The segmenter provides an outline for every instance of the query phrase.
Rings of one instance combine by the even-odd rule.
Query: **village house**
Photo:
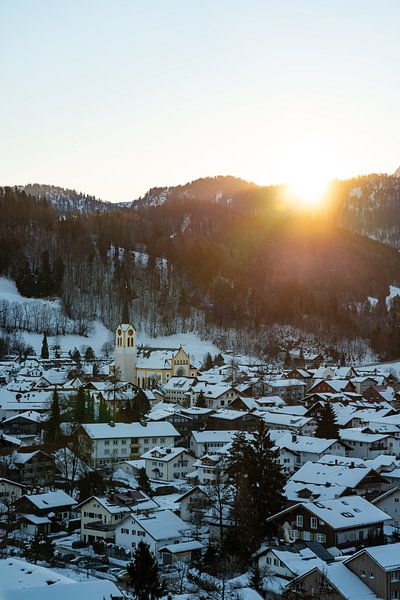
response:
[[[323,455],[332,454],[340,456],[346,456],[348,448],[345,444],[338,440],[312,437],[308,436],[301,436],[288,432],[283,433],[276,431],[271,431],[270,436],[274,443],[279,449],[281,454],[286,450],[296,454],[296,460],[294,464],[295,469],[302,467],[307,462],[317,462]]]
[[[226,408],[234,399],[240,395],[237,389],[229,383],[224,383],[212,384],[200,381],[190,389],[190,402],[191,406],[195,405],[200,393],[203,393],[208,408],[211,408],[215,410],[222,408]]]
[[[158,504],[147,496],[144,492],[137,490],[130,490],[125,493],[116,493],[106,497],[100,496],[92,496],[80,503],[78,507],[81,512],[81,540],[88,543],[99,541],[113,542],[115,539],[115,530],[118,524],[131,512],[151,511],[158,509]]]
[[[232,441],[237,432],[234,430],[205,430],[203,431],[194,431],[191,433],[189,446],[194,455],[199,458],[209,453],[211,454],[215,451],[221,448]]]
[[[173,447],[179,434],[169,422],[163,422],[132,423],[86,424],[80,426],[76,432],[76,435],[86,461],[91,467],[98,468],[110,466],[122,460],[136,459],[155,446]]]
[[[378,496],[389,488],[390,484],[383,475],[375,471],[371,466],[361,465],[357,466],[355,462],[346,462],[343,464],[339,464],[341,457],[334,457],[334,462],[327,464],[324,463],[325,455],[316,463],[308,462],[305,464],[291,476],[290,480],[304,484],[311,484],[317,486],[334,486],[338,485],[347,490],[347,493],[352,493],[364,496],[370,500]]]
[[[0,476],[0,503],[3,501],[8,502],[13,501],[20,497],[25,493],[26,487],[25,485],[16,482]]]
[[[159,554],[161,558],[161,563],[164,565],[173,565],[177,563],[192,563],[199,560],[201,557],[201,553],[204,548],[204,544],[197,540],[192,540],[184,542],[169,544],[159,549]]]
[[[313,436],[316,426],[316,422],[314,418],[310,417],[298,416],[289,414],[274,412],[266,410],[258,410],[253,413],[260,417],[268,427],[271,430],[288,430],[296,434],[304,436]]]
[[[344,562],[344,565],[352,572],[373,592],[380,598],[387,600],[391,600],[400,598],[400,543],[394,544],[375,546],[362,549]]]
[[[283,591],[293,590],[295,594],[304,595],[307,597],[313,597],[317,594],[331,600],[358,600],[362,598],[364,600],[379,600],[378,596],[367,586],[364,580],[360,578],[348,569],[346,565],[341,562],[335,562],[327,565],[316,567],[291,581]]]
[[[397,486],[388,490],[373,500],[372,501],[373,504],[391,516],[392,520],[387,523],[387,525],[398,528],[400,528],[400,487]]]
[[[219,454],[206,454],[194,462],[194,471],[187,475],[187,479],[194,483],[205,485],[209,485],[217,479],[220,478],[223,471],[223,457]]]
[[[188,406],[190,402],[190,391],[193,386],[197,382],[196,378],[188,377],[171,377],[168,381],[163,387],[165,397],[165,401],[170,402],[176,402],[184,406]]]
[[[176,499],[175,503],[179,506],[178,512],[181,519],[192,523],[196,523],[200,520],[206,509],[207,504],[210,502],[205,487],[200,485],[196,485]]]
[[[78,504],[74,499],[63,491],[57,490],[40,494],[24,495],[19,498],[15,501],[15,509],[20,521],[20,528],[22,535],[27,536],[34,535],[38,530],[46,532],[57,531],[63,529],[68,530],[68,527],[72,509]]]
[[[326,566],[326,562],[319,557],[308,547],[303,548],[296,551],[293,547],[287,546],[279,547],[263,546],[254,554],[259,567],[263,572],[268,572],[269,576],[280,577],[289,581],[300,575],[305,573],[318,566],[322,567]],[[328,553],[325,554],[329,557]]]
[[[394,436],[376,433],[369,433],[365,432],[365,428],[347,428],[339,430],[340,438],[349,448],[348,456],[364,459],[373,459],[381,454],[390,454],[400,458],[400,438]]]
[[[271,516],[268,520],[276,525],[280,536],[287,542],[299,540],[319,542],[327,547],[346,547],[364,543],[368,540],[383,539],[383,525],[391,519],[389,515],[379,509],[362,497],[354,495],[323,501],[300,503],[289,507],[277,514]]]
[[[20,437],[40,437],[43,429],[43,418],[41,414],[35,411],[30,410],[7,418],[0,422],[0,427],[3,433]]]
[[[190,530],[187,524],[173,512],[169,510],[158,510],[147,514],[130,514],[118,524],[115,530],[115,541],[116,545],[124,548],[134,553],[138,545],[141,541],[149,545],[150,550],[156,557],[161,548],[167,545],[189,541],[184,539],[185,535],[189,534]]]
[[[258,429],[261,422],[261,418],[253,413],[227,408],[229,409],[220,409],[209,415],[207,423],[210,430],[229,430],[250,431],[254,431]]]
[[[36,450],[29,452],[16,452],[11,455],[12,460],[8,468],[11,475],[20,483],[22,483],[32,488],[49,485],[53,482],[55,473],[57,471],[54,458],[53,456],[41,450]]]
[[[287,403],[296,403],[304,398],[306,387],[305,381],[300,379],[293,379],[281,378],[283,379],[270,380],[266,385],[267,394],[276,395],[283,399]]]
[[[167,481],[173,481],[177,479],[184,479],[192,471],[195,458],[188,450],[182,447],[155,447],[142,455],[144,461],[147,476],[152,479]]]

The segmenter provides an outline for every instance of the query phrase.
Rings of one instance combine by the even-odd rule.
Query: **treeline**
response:
[[[389,292],[389,285],[399,283],[400,257],[393,248],[335,226],[328,219],[305,217],[284,212],[270,204],[266,213],[238,210],[218,203],[182,197],[159,206],[99,213],[59,215],[46,201],[31,198],[19,190],[4,187],[0,192],[0,273],[10,276],[22,287],[20,273],[36,273],[35,284],[42,294],[52,294],[57,285],[65,314],[82,328],[92,319],[99,317],[112,330],[121,319],[125,307],[139,329],[153,336],[191,330],[227,337],[233,331],[236,340],[241,339],[242,350],[266,356],[272,350],[268,346],[269,331],[277,324],[310,333],[335,350],[347,340],[351,344],[363,340],[386,357],[398,355],[398,349],[392,340],[393,315],[382,308],[382,300]],[[380,299],[378,307],[365,302],[369,296]]]

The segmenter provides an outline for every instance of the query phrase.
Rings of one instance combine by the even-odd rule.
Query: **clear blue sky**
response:
[[[342,177],[371,172],[391,172],[400,165],[400,0],[392,0],[18,0],[0,0],[0,185],[39,182],[72,187],[112,201],[133,199],[155,185],[172,185],[208,175],[231,174],[265,184],[294,180],[302,174],[318,171],[325,177]]]

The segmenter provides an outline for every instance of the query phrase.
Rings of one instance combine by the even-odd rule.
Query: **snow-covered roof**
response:
[[[237,433],[237,430],[206,430],[204,431],[193,431],[192,435],[194,439],[197,443],[226,443],[230,442]]]
[[[376,594],[354,573],[341,562],[336,562],[331,564],[326,565],[322,568],[317,566],[317,568],[338,591],[342,596],[348,600],[377,600],[378,598]]]
[[[371,444],[376,442],[381,441],[389,437],[389,436],[384,434],[380,434],[364,433],[362,428],[348,428],[346,429],[340,429],[339,433],[341,440],[348,441],[354,441]]]
[[[301,505],[312,514],[335,529],[347,529],[391,520],[390,516],[378,508],[361,496],[354,495],[322,501],[308,502]],[[284,514],[294,508],[290,507],[279,514]]]
[[[158,437],[179,437],[180,435],[172,424],[168,422],[163,421],[159,422],[148,422],[145,426],[138,422],[128,423],[101,424],[101,423],[85,424],[81,426],[86,432],[90,438],[94,439],[127,438]]]
[[[50,519],[46,516],[40,516],[33,514],[29,514],[25,513],[21,515],[22,518],[35,525],[49,524],[51,523]]]
[[[168,462],[175,459],[183,453],[188,452],[186,448],[180,447],[165,447],[159,446],[153,448],[141,455],[141,459],[155,459],[162,462]]]
[[[313,483],[319,485],[342,485],[351,488],[355,487],[369,474],[372,469],[358,466],[351,467],[351,464],[344,466],[334,464],[332,465],[327,465],[320,462],[307,462],[296,472],[291,476],[291,480],[306,483]]]
[[[259,410],[254,412],[255,416],[260,416],[267,424],[276,425],[282,425],[282,428],[289,427],[295,428],[302,427],[312,422],[312,418],[308,417],[290,415],[290,414],[275,413],[270,411]]]
[[[131,515],[131,517],[138,524],[155,540],[159,540],[175,538],[181,536],[183,531],[188,530],[188,524],[186,523],[170,510],[161,510],[157,511],[153,511],[149,516],[143,515]]]
[[[272,441],[280,448],[285,447],[296,452],[306,452],[318,454],[325,452],[339,441],[335,439],[318,438],[309,436],[295,435],[289,432],[285,433],[283,436],[280,431],[277,436],[277,431],[273,430],[269,432]]]
[[[28,589],[16,589],[3,591],[2,600],[54,600],[55,596],[59,600],[89,600],[119,599],[124,597],[116,585],[112,581],[105,579],[96,579],[79,582],[72,580],[66,581],[58,581],[56,591],[52,585],[48,585],[45,581],[41,586]],[[54,580],[56,576],[62,578],[49,569],[46,570],[51,574],[48,580]]]
[[[54,508],[66,506],[72,506],[77,504],[76,500],[75,500],[65,492],[61,490],[57,490],[40,494],[26,495],[22,498],[29,500],[36,508],[41,510]]]
[[[47,583],[50,581],[57,585],[61,583],[70,584],[73,580],[60,574],[55,572],[48,568],[32,564],[22,559],[12,558],[0,559],[0,595],[2,599],[11,598],[8,594],[10,590],[23,590],[25,594],[27,590],[31,588],[37,588],[45,586],[52,591],[54,598],[54,589]],[[36,599],[38,600],[42,597],[37,594]],[[25,598],[25,595],[20,597]]]
[[[190,377],[171,377],[167,383],[163,387],[164,390],[169,391],[178,391],[182,392],[189,391],[192,386],[194,382],[194,378]]]
[[[400,569],[400,542],[391,544],[375,546],[366,548],[360,551],[356,556],[360,554],[368,554],[376,562],[386,571],[390,571]]]
[[[166,551],[170,552],[174,554],[178,553],[187,552],[195,550],[200,550],[204,548],[204,545],[200,541],[196,540],[191,540],[193,541],[184,542],[176,544],[167,545],[160,549],[160,551]]]
[[[342,496],[347,491],[347,486],[335,485],[329,485],[329,486],[298,482],[290,480],[286,483],[284,490],[284,494],[290,502],[309,502],[310,499],[323,501]]]
[[[34,422],[35,423],[41,423],[43,420],[42,414],[38,412],[31,410],[29,410],[7,418],[2,421],[0,425],[3,426],[18,419],[23,419]]]
[[[283,563],[284,563],[291,572],[296,576],[303,574],[318,566],[324,567],[327,564],[320,558],[309,548],[305,548],[297,552],[282,550],[271,548],[271,552]]]

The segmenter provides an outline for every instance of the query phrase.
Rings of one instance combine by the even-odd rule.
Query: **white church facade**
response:
[[[137,332],[134,326],[130,324],[121,324],[117,327],[115,339],[115,368],[121,380],[130,382],[142,388],[151,388],[160,384],[165,385],[171,377],[178,376],[193,377],[197,376],[197,369],[190,362],[190,356],[181,345],[179,348],[169,348],[137,347],[136,338]]]

